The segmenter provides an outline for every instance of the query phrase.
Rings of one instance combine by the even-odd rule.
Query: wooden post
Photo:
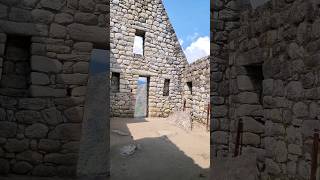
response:
[[[318,153],[318,145],[319,137],[319,133],[317,129],[315,129],[314,132],[313,144],[312,155],[311,169],[310,180],[316,180],[317,167],[318,163],[317,165]]]
[[[241,136],[243,127],[242,119],[239,119],[238,124],[236,139],[235,149],[234,153],[234,157],[237,157],[239,154],[239,149],[240,149],[242,145],[240,145],[241,140],[242,142],[241,138],[242,140]]]
[[[210,103],[208,103],[207,114],[207,122],[206,127],[207,131],[210,131],[210,125],[209,127],[210,117],[211,107]]]

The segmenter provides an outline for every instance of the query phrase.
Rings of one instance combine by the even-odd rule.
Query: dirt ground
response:
[[[145,180],[177,180],[181,179],[186,180],[205,180],[209,179],[210,149],[209,143],[210,139],[210,134],[203,128],[199,126],[195,126],[192,132],[188,132],[174,125],[168,121],[162,118],[131,119],[127,118],[115,118],[111,120],[111,144],[111,180],[126,180],[130,179]],[[131,144],[135,144],[137,148],[132,155],[120,155],[121,148]]]

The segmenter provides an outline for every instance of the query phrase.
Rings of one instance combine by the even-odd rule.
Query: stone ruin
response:
[[[161,0],[147,0],[143,1],[123,0],[112,0],[111,5],[108,0],[0,0],[0,171],[1,175],[14,174],[38,176],[93,176],[98,175],[105,176],[109,175],[108,154],[108,139],[105,135],[109,133],[109,116],[98,120],[93,117],[94,111],[86,112],[86,104],[95,104],[85,96],[100,100],[94,94],[88,95],[89,64],[97,57],[104,62],[108,62],[109,56],[101,57],[94,52],[110,52],[110,80],[104,82],[110,83],[111,111],[110,116],[133,117],[135,95],[138,76],[147,76],[149,86],[148,109],[148,117],[166,117],[177,111],[181,111],[186,98],[186,108],[190,110],[196,121],[206,122],[206,113],[209,96],[209,58],[205,58],[190,65],[188,64],[167,16]],[[143,55],[133,53],[135,34],[143,38]],[[107,145],[101,149],[96,149],[86,153],[89,144],[100,142],[99,134],[103,134],[103,140]],[[101,82],[101,79],[97,79],[90,82]],[[107,76],[109,70],[104,70]],[[96,121],[100,124],[91,124]],[[100,129],[89,129],[95,127]]]
[[[183,110],[184,100],[186,100],[186,109],[192,109],[192,117],[196,120],[206,122],[206,114],[209,101],[209,58],[203,58],[189,65],[186,59],[173,28],[169,20],[162,2],[158,0],[154,1],[149,0],[139,1],[128,0],[128,1],[111,1],[110,36],[111,64],[110,70],[112,82],[111,87],[111,115],[114,117],[133,117],[134,114],[138,80],[139,77],[148,77],[148,106],[147,110],[150,117],[167,117],[174,112]],[[135,53],[133,47],[137,36],[142,38],[142,53]]]
[[[313,142],[314,130],[319,128],[319,115],[320,83],[319,79],[320,37],[320,1],[308,0],[247,1],[243,0],[213,0],[211,7],[212,36],[211,43],[211,101],[212,105],[211,124],[211,141],[212,157],[219,159],[223,158],[237,160],[235,148],[239,147],[239,154],[256,156],[255,164],[258,169],[257,179],[270,179],[283,180],[287,179],[304,180],[310,179],[311,168],[313,159]],[[318,165],[317,177],[320,178],[320,164],[315,164],[316,169]],[[242,120],[243,128],[239,128],[239,120]],[[238,139],[237,132],[240,132],[240,142]],[[247,177],[244,173],[242,178]]]

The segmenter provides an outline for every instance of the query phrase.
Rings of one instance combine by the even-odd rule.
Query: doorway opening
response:
[[[149,92],[149,86],[150,78],[145,76],[141,76],[138,78],[137,85],[136,97],[135,106],[134,117],[137,118],[143,118],[148,117],[148,110]]]

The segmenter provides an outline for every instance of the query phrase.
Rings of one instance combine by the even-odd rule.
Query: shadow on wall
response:
[[[149,122],[144,118],[136,118],[128,119],[121,119],[111,120],[111,129],[110,140],[111,174],[110,179],[115,180],[137,179],[142,180],[176,180],[180,179],[187,180],[202,180],[209,179],[209,169],[204,169],[198,165],[172,142],[171,142],[167,136],[145,138],[134,140],[127,125],[130,123],[142,123]],[[121,149],[128,145],[134,145],[137,147],[132,155],[126,156],[121,155]],[[114,133],[118,130],[128,135],[121,135]]]

